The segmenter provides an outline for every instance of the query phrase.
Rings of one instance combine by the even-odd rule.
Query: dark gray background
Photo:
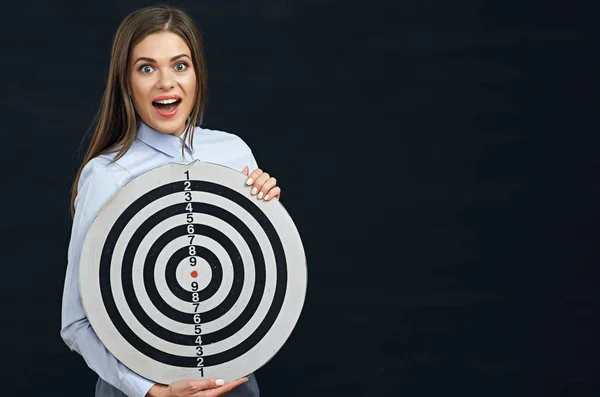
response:
[[[287,344],[257,375],[264,396],[595,396],[600,394],[599,294],[598,289],[600,174],[598,151],[599,25],[592,1],[486,1],[482,0],[310,1],[271,0],[174,2],[190,11],[204,34],[209,74],[209,98],[205,126],[238,134],[251,146],[260,165],[280,180],[282,200],[302,234],[309,263],[309,287],[303,314]],[[113,34],[122,18],[133,9],[153,3],[140,1],[24,1],[2,6],[1,111],[2,129],[1,184],[2,346],[1,395],[91,396],[96,377],[76,353],[70,352],[59,337],[61,296],[70,228],[69,191],[81,153],[78,147],[93,119],[104,88]]]

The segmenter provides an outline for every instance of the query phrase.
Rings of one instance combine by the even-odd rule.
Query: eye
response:
[[[188,67],[187,63],[183,62],[182,62],[175,64],[175,70],[180,71],[182,71],[188,68]]]
[[[154,69],[149,65],[143,65],[138,69],[144,73],[149,73]]]

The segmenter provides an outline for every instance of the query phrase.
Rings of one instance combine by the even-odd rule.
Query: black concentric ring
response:
[[[199,302],[205,301],[211,298],[218,290],[221,285],[223,277],[223,271],[221,263],[216,255],[206,247],[194,245],[196,252],[193,256],[202,258],[208,263],[211,269],[211,279],[206,287],[197,291],[199,295]],[[175,251],[168,261],[165,270],[165,278],[167,286],[173,295],[184,301],[188,302],[192,300],[192,292],[183,288],[178,281],[176,273],[177,268],[182,261],[190,257],[188,250],[189,245]],[[155,287],[154,283],[145,281],[146,285],[152,284]],[[144,275],[149,274],[147,271]],[[152,261],[155,262],[156,258]]]
[[[110,271],[114,248],[124,228],[136,214],[153,201],[168,195],[183,192],[183,182],[173,182],[157,188],[141,196],[122,213],[112,227],[106,239],[99,266],[100,289],[104,305],[109,316],[115,327],[124,339],[133,347],[150,358],[165,364],[182,367],[196,367],[196,357],[188,357],[175,355],[162,351],[140,339],[131,329],[119,313],[112,294]],[[205,366],[216,365],[233,360],[248,351],[264,337],[275,321],[281,309],[285,295],[287,280],[287,263],[282,243],[273,225],[263,212],[246,197],[228,187],[205,181],[191,181],[191,190],[217,194],[236,203],[254,217],[264,231],[270,243],[275,257],[276,267],[276,283],[273,299],[264,319],[251,335],[236,346],[222,352],[204,357]],[[130,240],[123,261],[122,281],[126,299],[133,313],[148,330],[163,338],[162,332],[154,328],[154,323],[140,307],[131,284],[133,258],[138,245],[132,245]],[[253,296],[241,315],[229,325],[213,333],[214,341],[222,340],[233,331],[246,323],[249,318],[243,318],[244,312],[251,317],[260,302],[254,302],[257,295],[262,296],[264,288],[264,273],[261,280],[257,271],[261,266],[253,252],[257,273],[255,288],[257,284],[262,284],[260,292]],[[230,223],[243,237],[248,242],[257,239],[247,230],[241,230],[234,223],[240,223],[247,229],[243,222],[224,209],[212,205],[215,212],[221,212],[221,220],[224,212],[231,215]],[[179,344],[192,345],[194,336],[182,335],[165,330],[164,340],[177,340]],[[187,212],[184,203],[171,206],[163,210],[171,209],[175,214]],[[212,206],[205,203],[193,203],[194,212],[198,212],[197,206]],[[180,235],[187,235],[184,224]],[[258,257],[262,259],[262,251]],[[195,225],[199,227],[207,225]],[[264,270],[264,258],[262,264]]]
[[[144,284],[149,297],[153,304],[166,316],[182,323],[193,324],[193,313],[182,312],[170,306],[160,295],[154,282],[154,270],[159,253],[169,242],[179,237],[188,235],[186,224],[172,228],[159,237],[151,247],[146,258],[144,268]],[[205,322],[212,321],[228,311],[235,303],[239,297],[243,287],[244,275],[243,263],[237,247],[225,234],[210,226],[194,224],[195,235],[203,235],[216,241],[225,249],[232,261],[234,274],[234,282],[224,301],[218,307],[201,314]],[[184,204],[175,204],[156,213],[143,223],[134,234],[128,244],[123,259],[122,281],[124,290],[133,289],[132,272],[132,267],[137,248],[147,232],[157,224],[172,216],[187,212]],[[187,345],[194,339],[192,336],[180,337],[169,336],[170,331],[159,326],[145,314],[134,294],[126,297],[129,305],[137,319],[149,330],[156,330],[155,335],[175,343],[179,343]],[[262,276],[253,291],[253,295],[262,293],[264,286],[264,276],[265,272],[264,261],[258,242],[253,235],[248,234],[252,253],[260,269],[256,269]],[[226,211],[206,203],[193,203],[194,211],[226,212],[236,219],[233,215]],[[184,290],[185,294],[179,297],[184,301],[192,302],[191,293]],[[179,284],[175,281],[169,288]],[[220,267],[218,273],[223,274]],[[247,226],[243,225],[248,231]]]
[[[256,266],[256,279],[250,301],[239,316],[232,323],[220,330],[213,333],[203,334],[203,340],[207,343],[212,343],[226,338],[237,332],[254,314],[259,304],[263,294],[266,274],[264,258],[258,242],[247,226],[240,221],[236,222],[232,219],[235,228],[247,229],[246,238]],[[244,277],[243,266],[239,252],[233,243],[221,232],[207,225],[193,224],[196,234],[209,236],[224,245],[234,264],[234,276],[233,286],[223,302],[215,308],[201,314],[204,322],[213,321],[231,309],[239,297],[242,290]],[[148,255],[144,269],[144,280],[148,290],[148,295],[155,305],[161,305],[165,307],[158,308],[167,316],[174,319],[179,318],[185,323],[194,324],[192,313],[183,313],[169,306],[160,296],[153,281],[153,277],[156,260],[161,249],[173,239],[178,237],[187,235],[187,224],[171,229],[155,242]],[[182,335],[168,330],[158,324],[148,316],[141,306],[135,294],[124,294],[127,302],[132,312],[143,326],[157,336],[173,343],[188,345],[195,345],[195,335]],[[142,238],[144,229],[139,227],[140,235],[132,237],[125,252],[122,273],[123,291],[133,290],[133,261],[137,247]],[[196,203],[196,207],[206,207],[214,212],[226,211],[207,203]],[[185,204],[177,204],[162,210],[168,214],[170,209],[174,207],[185,210]],[[157,223],[161,221],[161,216],[153,216],[148,220]],[[186,299],[192,304],[191,293]]]

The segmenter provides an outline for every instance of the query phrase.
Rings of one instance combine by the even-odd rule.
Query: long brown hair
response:
[[[128,67],[132,49],[147,36],[154,33],[167,31],[177,34],[185,41],[191,52],[193,65],[197,80],[196,102],[190,115],[183,137],[188,140],[190,147],[193,139],[194,127],[202,122],[206,100],[206,87],[207,77],[202,38],[193,20],[182,9],[165,5],[159,5],[139,9],[126,16],[120,24],[114,36],[107,82],[99,111],[96,117],[97,123],[87,151],[77,173],[72,187],[71,202],[71,215],[74,216],[74,205],[79,181],[83,169],[88,162],[100,154],[118,151],[112,162],[121,158],[134,142],[138,126],[137,115],[128,88]]]

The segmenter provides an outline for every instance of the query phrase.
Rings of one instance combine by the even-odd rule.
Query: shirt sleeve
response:
[[[107,166],[108,160],[102,163],[103,159],[94,159],[85,166],[79,181],[78,192],[75,202],[75,212],[68,252],[68,260],[63,295],[62,307],[61,330],[60,335],[68,347],[81,355],[89,367],[93,370],[105,381],[120,390],[129,397],[144,397],[148,391],[155,383],[133,372],[116,359],[103,345],[92,328],[82,306],[79,285],[79,259],[84,241],[88,230],[97,214],[104,205],[118,190],[119,186]]]
[[[243,148],[245,155],[246,153],[246,163],[249,167],[249,171],[251,174],[254,170],[258,169],[258,165],[252,150],[244,140],[239,137],[238,138],[242,145],[244,149]]]
[[[256,160],[251,150],[250,149],[249,160],[249,165],[250,173],[255,170],[258,169],[258,165]]]

